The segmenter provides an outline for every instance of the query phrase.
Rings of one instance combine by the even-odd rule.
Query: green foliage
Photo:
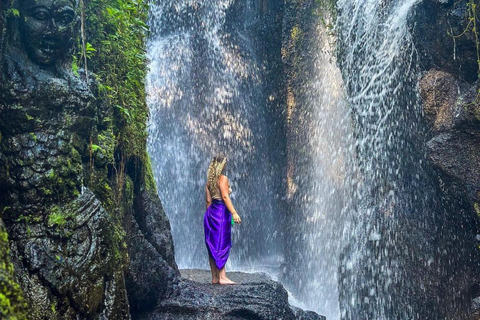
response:
[[[56,226],[62,227],[65,226],[66,222],[66,218],[65,217],[60,211],[56,210],[57,211],[54,211],[49,215],[48,222],[49,227]]]
[[[336,4],[337,0],[315,0],[315,2],[316,6],[314,10],[314,14],[319,16],[321,20],[322,23],[329,29],[333,29],[333,21],[335,21],[336,20],[337,12]],[[326,19],[325,12],[327,12],[330,19]]]
[[[13,17],[20,17],[20,13],[18,9],[14,8],[8,8],[10,9],[6,10],[7,15]]]
[[[296,43],[297,43],[303,39],[303,33],[299,26],[294,26],[291,31],[291,37],[295,44]]]
[[[148,7],[145,1],[139,0],[91,0],[86,2],[86,37],[88,41],[85,50],[89,62],[88,69],[93,71],[99,78],[99,92],[108,105],[114,108],[113,119],[113,127],[117,145],[123,156],[127,158],[131,156],[143,156],[146,138],[146,124],[148,113],[145,96],[146,59],[145,52],[145,42],[148,28],[145,22],[147,18]]]
[[[11,320],[23,320],[28,318],[25,312],[27,307],[20,288],[13,278],[13,266],[10,261],[9,255],[8,236],[7,232],[3,229],[3,224],[0,220],[0,319]]]
[[[480,42],[478,30],[477,25],[478,18],[477,11],[477,5],[474,0],[468,0],[467,5],[468,23],[465,29],[459,35],[455,35],[448,33],[454,40],[465,35],[470,32],[473,34],[475,41],[477,60],[477,77],[480,77]],[[478,102],[480,97],[480,88],[476,94],[475,100],[467,104],[473,104]]]
[[[85,52],[87,59],[91,59],[94,55],[96,51],[95,47],[94,49],[93,47],[88,41],[86,44]]]
[[[78,60],[75,55],[72,60],[72,66],[71,64],[72,70],[72,71],[76,77],[79,77],[78,68],[79,70],[78,61]]]
[[[91,144],[92,151],[95,152],[98,150],[100,150],[100,152],[103,152],[102,148],[99,146],[95,144]]]

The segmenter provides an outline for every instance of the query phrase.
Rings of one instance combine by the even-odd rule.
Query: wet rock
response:
[[[49,319],[62,319],[61,313],[74,315],[78,314],[84,317],[94,317],[101,313],[111,318],[128,318],[128,306],[126,309],[126,295],[122,270],[115,267],[113,224],[108,214],[90,190],[86,188],[78,198],[64,206],[55,206],[46,211],[48,218],[24,223],[16,223],[8,225],[9,233],[13,241],[13,259],[23,258],[17,262],[16,272],[21,285],[25,289],[25,297],[32,307],[31,312],[34,319],[49,315]],[[106,300],[118,296],[110,306],[110,310],[106,309]]]
[[[65,26],[54,32],[43,29],[48,24],[31,22],[38,19],[26,7],[30,0],[18,2],[18,12],[24,19],[17,19],[16,15],[9,14],[8,28],[0,32],[1,53],[0,60],[0,211],[11,241],[10,256],[18,282],[23,290],[31,319],[130,319],[130,314],[124,277],[126,266],[123,231],[120,221],[122,211],[112,209],[114,199],[111,180],[117,178],[108,172],[114,161],[94,164],[93,144],[101,145],[99,136],[106,137],[112,128],[103,127],[99,114],[108,114],[102,101],[95,96],[95,77],[86,78],[80,69],[78,78],[71,71],[71,38],[75,30],[77,15],[67,4],[75,6],[79,3],[47,1],[41,4],[58,13],[53,20],[62,15]],[[49,41],[55,42],[56,48],[44,50],[38,40],[45,33],[49,34]],[[113,154],[113,143],[109,151]]]
[[[460,190],[464,188],[468,189],[468,195],[472,202],[472,207],[475,200],[480,200],[477,193],[480,191],[480,168],[478,164],[480,163],[480,132],[471,131],[463,132],[443,133],[436,136],[428,142],[429,154],[429,158],[434,165],[446,176],[450,178],[449,181],[456,181],[456,188]]]
[[[457,103],[459,88],[459,84],[455,77],[448,73],[436,70],[430,70],[421,78],[420,85],[420,91],[423,101],[423,107],[426,118],[430,125],[436,131],[449,129],[452,128],[456,112],[460,107]]]
[[[472,315],[470,319],[472,320],[476,320],[480,319],[480,296],[472,300]]]
[[[450,319],[467,319],[472,299],[478,296],[480,259],[475,237],[479,230],[480,204],[480,105],[478,97],[478,70],[476,38],[471,26],[475,15],[478,19],[480,11],[476,0],[476,13],[471,12],[470,1],[450,1],[428,0],[419,2],[410,18],[413,40],[419,56],[420,68],[425,71],[420,80],[420,93],[429,131],[427,146],[427,157],[438,178],[438,185],[443,193],[441,201],[445,203],[447,208],[443,214],[442,232],[449,235],[443,240],[446,247],[453,246],[457,256],[444,259],[440,267],[455,275],[445,280],[453,283],[442,291],[449,291],[451,304],[457,304],[456,314],[452,313],[445,315]]]
[[[478,67],[474,33],[470,31],[464,32],[467,28],[470,14],[467,9],[467,1],[453,1],[425,0],[418,3],[410,18],[410,25],[412,32],[413,40],[420,59],[420,64],[423,70],[429,70],[433,68],[439,69],[453,74],[455,77],[463,80],[472,81],[476,80]],[[477,16],[479,11],[477,7]]]
[[[190,319],[275,319],[305,319],[320,320],[325,318],[314,313],[291,307],[288,303],[288,294],[281,284],[271,280],[264,274],[249,274],[230,271],[229,276],[233,281],[237,281],[237,285],[212,285],[209,270],[182,270],[183,277],[175,293],[170,297],[159,304],[153,313],[138,317],[138,319],[181,319],[185,320]]]
[[[139,313],[147,313],[153,311],[162,300],[168,298],[173,292],[178,283],[179,274],[177,269],[171,267],[151,243],[147,241],[142,233],[136,220],[132,215],[127,215],[124,223],[127,234],[128,252],[130,261],[126,278],[126,283],[131,311],[134,319],[137,319]]]
[[[145,236],[145,238],[154,248],[158,252],[162,258],[172,269],[177,270],[178,268],[174,259],[174,252],[173,241],[170,229],[170,224],[163,209],[159,198],[155,191],[143,188],[143,190],[139,190],[135,199],[135,208],[134,215],[139,227]]]
[[[431,133],[430,134],[431,139],[427,144],[429,160],[438,171],[441,181],[449,184],[449,192],[454,194],[457,199],[467,198],[470,205],[470,210],[474,216],[474,209],[480,200],[480,169],[478,165],[480,161],[480,102],[477,95],[477,85],[465,82],[446,72],[437,70],[430,70],[421,77],[420,84],[420,91],[422,98],[422,103]]]

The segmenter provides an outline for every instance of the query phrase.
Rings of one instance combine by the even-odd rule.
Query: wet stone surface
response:
[[[190,270],[180,270],[182,277],[174,293],[167,299],[160,303],[155,311],[148,315],[139,316],[138,319],[236,319],[265,319],[278,320],[282,319],[325,320],[325,318],[313,312],[300,310],[289,305],[287,292],[281,284],[271,280],[267,274],[261,273],[228,272],[230,279],[238,283],[234,285],[225,285],[211,284],[210,271],[206,270]]]
[[[238,285],[259,283],[266,281],[270,281],[273,279],[266,273],[256,273],[234,272],[228,272],[227,275],[230,279],[238,284]],[[196,282],[206,284],[211,284],[211,274],[209,270],[195,269],[180,269],[180,273],[182,278]]]

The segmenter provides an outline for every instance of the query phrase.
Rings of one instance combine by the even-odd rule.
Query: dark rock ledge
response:
[[[155,311],[147,315],[141,316],[137,319],[146,320],[160,319],[164,320],[173,319],[177,320],[204,319],[214,320],[219,319],[225,320],[233,319],[274,320],[287,320],[291,319],[306,320],[325,320],[325,318],[311,311],[304,311],[289,305],[287,292],[281,284],[272,280],[266,274],[254,273],[229,272],[229,278],[238,283],[234,285],[211,285],[210,272],[206,270],[180,270],[182,277],[175,293],[167,299],[160,302]]]

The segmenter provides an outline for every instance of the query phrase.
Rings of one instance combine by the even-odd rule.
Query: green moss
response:
[[[49,215],[48,220],[48,226],[51,227],[55,226],[64,227],[67,221],[66,222],[66,217],[62,214],[58,208],[55,210]]]
[[[78,209],[78,203],[72,202],[67,205],[62,207],[58,206],[52,206],[49,213],[47,222],[49,227],[51,231],[55,233],[59,236],[65,238],[69,238],[72,234],[72,228],[75,224],[75,215]]]
[[[8,235],[3,226],[3,222],[0,221],[0,296],[0,319],[11,320],[23,320],[28,318],[25,311],[27,308],[22,292],[19,286],[15,281],[13,275],[13,266],[10,261],[9,254],[8,239]]]
[[[303,32],[298,26],[294,26],[291,31],[291,39],[295,42],[293,43],[297,44],[303,40]]]
[[[99,134],[97,138],[103,154],[107,158],[109,163],[113,163],[114,161],[115,140],[113,136],[110,131],[106,131],[102,133],[104,134]]]
[[[146,161],[144,164],[144,173],[143,173],[145,181],[145,186],[148,192],[156,194],[157,193],[157,189],[152,169],[150,157],[146,153],[145,157]]]
[[[37,137],[35,133],[31,132],[30,134],[29,132],[30,137],[36,142],[37,142]]]
[[[41,194],[42,193],[44,194],[42,195],[48,196],[53,194],[53,191],[49,189],[44,187],[40,187]]]
[[[52,302],[50,306],[51,309],[53,314],[56,314],[56,306],[54,302]]]
[[[476,212],[478,218],[480,219],[480,204],[478,203],[474,203],[474,208]]]
[[[96,73],[98,77],[100,95],[113,110],[112,124],[117,149],[121,151],[123,157],[142,156],[145,148],[146,135],[146,123],[148,112],[145,96],[146,59],[145,52],[145,41],[148,30],[146,23],[148,8],[146,1],[128,0],[93,0],[87,2],[86,13],[86,24],[88,32],[92,36],[87,39],[87,47],[79,49],[89,58],[88,63],[90,69]]]
[[[6,12],[8,16],[15,17],[20,17],[20,13],[18,9],[14,8],[9,8]]]
[[[16,220],[16,222],[22,222],[28,225],[29,224],[37,223],[42,221],[42,217],[40,216],[29,215],[25,215],[21,214]]]

